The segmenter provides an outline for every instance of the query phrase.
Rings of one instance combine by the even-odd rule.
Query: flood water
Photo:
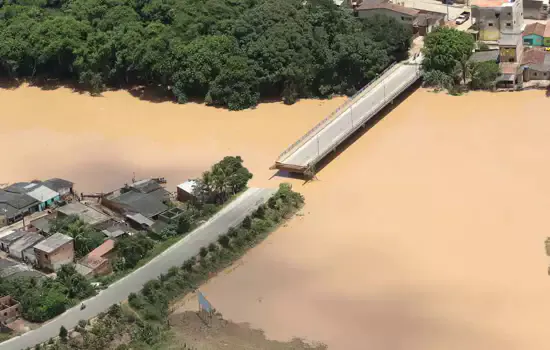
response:
[[[293,187],[304,194],[307,202],[302,215],[295,218],[250,252],[236,266],[213,279],[201,289],[225,318],[263,329],[269,337],[284,341],[295,336],[326,343],[332,349],[421,350],[518,350],[547,349],[550,320],[550,287],[544,241],[549,232],[550,192],[550,101],[541,90],[516,93],[472,93],[459,98],[417,90],[318,173],[318,180],[307,184],[292,179]],[[303,101],[291,107],[275,103],[262,105],[255,110],[232,112],[202,106],[140,101],[124,92],[111,92],[98,99],[61,89],[48,91],[25,87],[14,90],[0,90],[2,125],[0,141],[4,162],[0,182],[55,176],[70,178],[86,191],[109,189],[133,177],[165,176],[172,184],[196,175],[225,154],[241,154],[255,175],[253,185],[276,185],[280,178],[269,180],[272,172],[267,169],[280,151],[343,101]]]

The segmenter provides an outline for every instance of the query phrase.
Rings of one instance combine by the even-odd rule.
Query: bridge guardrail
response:
[[[382,72],[378,77],[367,84],[341,105],[328,116],[322,120],[311,129],[299,139],[291,145],[284,150],[279,156],[276,161],[278,161],[285,155],[295,148],[299,144],[306,140],[308,140],[312,133],[318,130],[322,126],[329,121],[333,119],[339,115],[339,113],[346,109],[354,103],[358,97],[360,97],[364,91],[370,87],[374,86],[383,81],[382,77],[392,69],[398,65],[398,63],[393,63]]]

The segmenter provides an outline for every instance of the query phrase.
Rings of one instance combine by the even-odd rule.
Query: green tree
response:
[[[115,242],[115,248],[119,256],[123,261],[125,268],[132,268],[136,266],[139,261],[145,257],[154,244],[148,237],[142,234],[136,234],[131,236],[120,239]]]
[[[490,89],[494,88],[497,79],[500,74],[500,68],[497,63],[492,61],[486,62],[471,62],[469,65],[469,70],[471,77],[470,85],[474,89]]]
[[[426,72],[435,71],[439,71],[453,77],[455,76],[458,65],[462,73],[462,80],[465,81],[467,69],[466,68],[467,62],[472,54],[474,47],[474,41],[471,35],[453,28],[444,27],[440,27],[428,34],[425,38],[423,52],[424,55],[423,66]]]

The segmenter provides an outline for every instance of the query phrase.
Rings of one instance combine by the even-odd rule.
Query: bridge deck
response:
[[[401,63],[391,67],[372,83],[368,85],[347,101],[333,113],[322,121],[281,154],[274,167],[294,172],[303,173],[318,162],[356,130],[375,115],[384,107],[402,92],[415,82],[421,75],[419,60],[408,63]]]

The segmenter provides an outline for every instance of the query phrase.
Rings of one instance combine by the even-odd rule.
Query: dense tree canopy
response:
[[[354,17],[350,10],[338,7],[330,0],[24,0],[0,0],[0,76],[12,78],[42,77],[74,80],[96,94],[108,87],[151,85],[172,93],[177,101],[184,103],[190,98],[202,98],[209,104],[238,109],[254,106],[261,98],[281,98],[288,104],[303,96],[329,96],[333,94],[352,94],[392,62],[406,57],[412,33],[392,19],[383,17],[371,19],[366,23]]]

